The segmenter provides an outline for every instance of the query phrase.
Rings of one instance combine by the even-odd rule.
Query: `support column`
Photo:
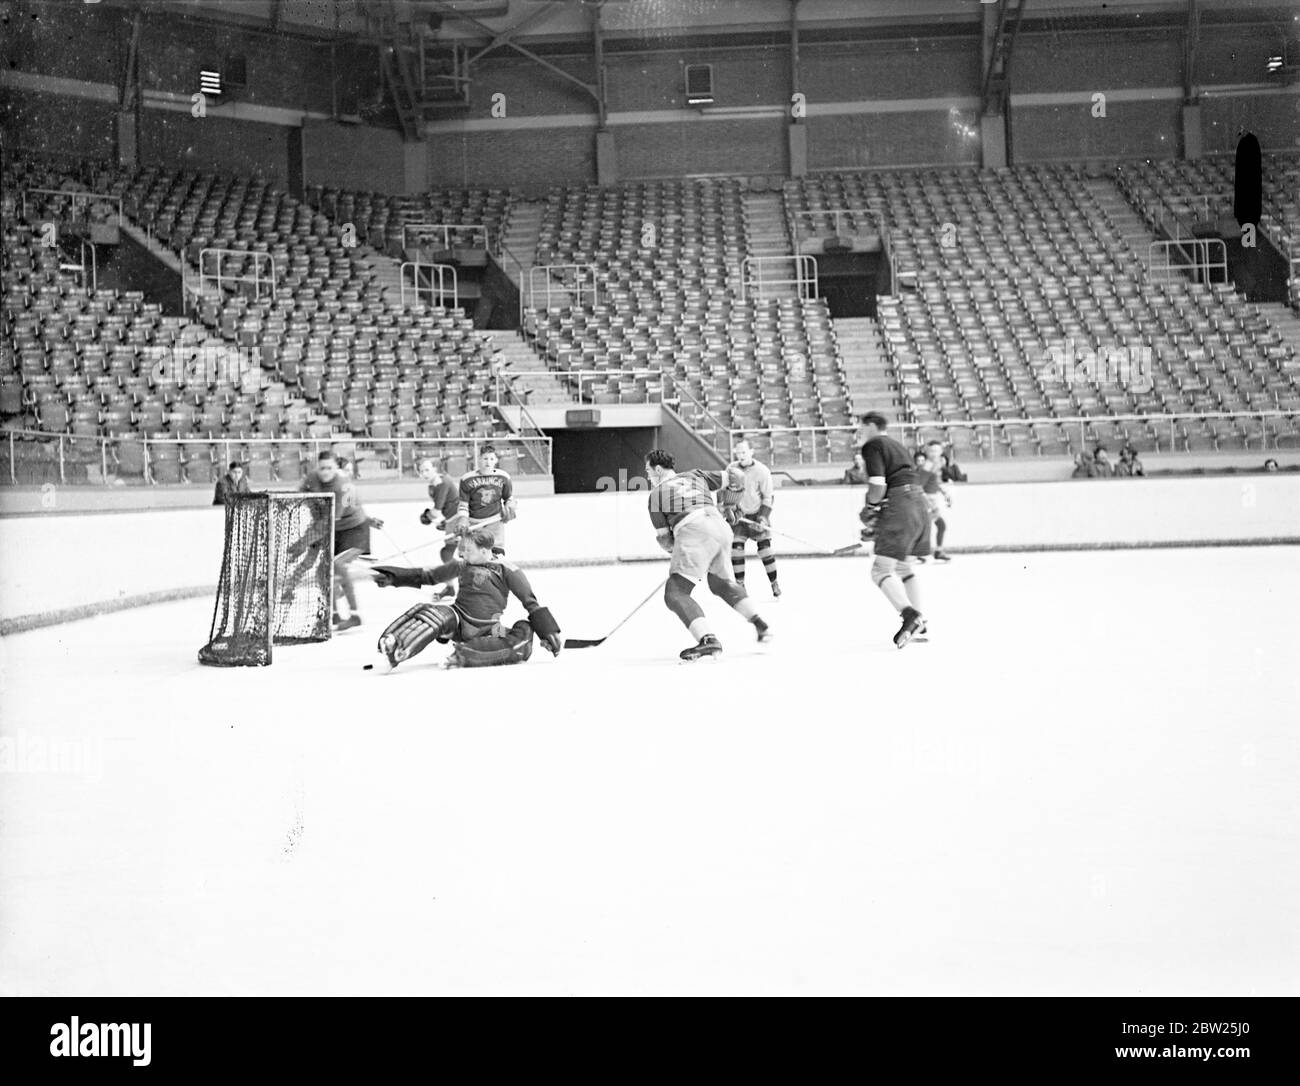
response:
[[[429,166],[429,144],[424,141],[403,142],[402,148],[403,160],[403,182],[402,191],[408,195],[418,195],[426,192],[430,189]]]
[[[790,59],[791,91],[789,109],[790,117],[787,128],[788,140],[788,177],[797,178],[806,176],[808,159],[807,132],[804,121],[806,103],[800,95],[800,67],[798,21],[798,10],[799,0],[791,0],[790,23]]]
[[[986,113],[980,117],[980,127],[982,164],[985,169],[998,169],[1007,167],[1006,116],[1000,113]]]
[[[115,114],[117,159],[117,165],[130,169],[138,167],[139,151],[137,137],[137,120],[135,110],[120,110]]]
[[[1182,106],[1182,135],[1183,157],[1189,160],[1200,158],[1204,153],[1203,140],[1202,113],[1200,104],[1192,104]]]
[[[803,177],[807,174],[808,166],[808,151],[807,128],[804,124],[792,121],[787,130],[788,134],[789,156],[789,176],[793,178]]]
[[[596,160],[597,184],[602,186],[615,184],[618,180],[618,170],[614,134],[612,130],[602,128],[596,131]]]

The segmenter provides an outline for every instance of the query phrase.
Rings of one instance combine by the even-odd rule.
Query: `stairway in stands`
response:
[[[789,230],[782,192],[765,191],[761,192],[747,191],[741,196],[746,233],[746,247],[750,257],[790,256],[794,252]],[[764,298],[792,299],[798,297],[797,288],[792,284],[764,286],[761,293]],[[779,266],[762,270],[763,277],[792,278],[794,269],[792,263],[788,268]]]
[[[880,326],[872,317],[855,318],[835,318],[833,324],[843,366],[851,413],[857,415],[874,410],[892,417],[896,399],[893,380],[889,370],[881,338]]]
[[[545,201],[533,201],[516,198],[511,201],[503,241],[503,250],[500,256],[501,265],[518,288],[523,289],[528,269],[534,264],[538,239],[540,235],[545,207]]]
[[[379,287],[383,299],[395,305],[401,303],[401,280],[400,261],[375,250],[371,249],[360,259],[373,274],[372,282]]]
[[[1109,220],[1117,235],[1134,254],[1146,270],[1150,271],[1150,245],[1159,239],[1151,231],[1116,183],[1113,176],[1087,178],[1084,182],[1084,187],[1093,198]]]
[[[505,380],[510,380],[513,391],[527,405],[563,403],[568,404],[574,402],[574,396],[563,384],[558,376],[548,371],[547,363],[518,332],[502,330],[492,332],[494,345],[503,353],[501,376]],[[513,379],[515,373],[524,375]]]

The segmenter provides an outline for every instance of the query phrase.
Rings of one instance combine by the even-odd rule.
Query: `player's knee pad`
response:
[[[894,573],[905,583],[915,575],[915,571],[913,567],[910,559],[896,560]]]
[[[388,657],[390,664],[394,666],[422,651],[433,640],[446,641],[454,635],[459,625],[458,615],[450,606],[440,604],[422,603],[410,608],[386,628],[379,640],[379,650]]]
[[[510,629],[499,635],[486,635],[461,642],[456,647],[453,654],[458,664],[463,667],[477,667],[511,665],[527,661],[531,656],[534,638],[534,632],[529,620],[519,620]]]
[[[895,574],[897,560],[880,555],[876,555],[873,559],[871,570],[871,579],[878,588],[886,579]]]
[[[744,587],[737,582],[726,580],[714,574],[710,573],[707,578],[708,587],[712,593],[720,598],[730,606],[734,606],[748,596]]]

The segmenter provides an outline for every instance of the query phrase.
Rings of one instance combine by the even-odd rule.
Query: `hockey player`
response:
[[[773,598],[780,598],[781,591],[777,578],[776,561],[772,549],[770,522],[773,504],[773,484],[770,470],[754,458],[753,447],[748,439],[742,437],[734,447],[736,458],[727,468],[728,479],[740,483],[734,486],[731,481],[719,494],[719,505],[733,532],[731,562],[736,583],[744,585],[746,540],[755,539],[757,552],[767,576]]]
[[[652,487],[648,502],[649,513],[659,544],[672,558],[664,597],[666,606],[680,619],[698,643],[679,653],[682,660],[689,661],[720,655],[722,646],[692,594],[699,581],[706,578],[709,589],[755,626],[758,642],[769,642],[772,634],[743,587],[736,582],[729,558],[731,533],[712,496],[729,481],[724,473],[701,470],[676,473],[674,456],[663,450],[654,450],[646,458],[646,473]],[[733,485],[740,482],[738,477],[730,478]]]
[[[440,563],[449,562],[456,556],[459,541],[450,526],[459,513],[459,490],[457,482],[444,474],[443,463],[430,459],[425,459],[420,462],[418,470],[426,484],[431,505],[425,508],[420,515],[420,524],[447,531],[439,555]],[[448,584],[442,586],[435,594],[435,599],[455,595],[455,585]]]
[[[901,649],[914,637],[925,632],[926,626],[920,607],[920,591],[911,558],[929,554],[930,519],[911,457],[901,444],[886,435],[887,421],[883,415],[872,411],[862,416],[859,435],[863,440],[862,453],[868,476],[866,502],[860,514],[863,541],[874,540],[875,552],[871,574],[874,583],[901,615],[902,623],[894,638],[895,646]]]
[[[334,553],[339,556],[350,550],[370,553],[370,527],[382,528],[383,520],[369,517],[361,503],[355,484],[339,467],[338,457],[331,451],[325,450],[318,455],[316,469],[308,474],[299,487],[301,493],[334,493]],[[336,607],[332,620],[340,631],[353,628],[361,624],[354,587],[346,563],[336,564],[334,575]],[[340,592],[346,599],[350,610],[346,620],[341,617],[337,608],[337,599]]]
[[[918,462],[919,481],[923,491],[935,530],[933,556],[936,562],[947,562],[951,559],[943,550],[947,524],[943,514],[952,504],[951,487],[941,479],[942,459],[942,444],[936,441],[927,443],[918,456],[924,458]]]
[[[516,502],[512,495],[512,482],[509,475],[497,467],[498,459],[494,446],[486,445],[480,451],[478,469],[466,474],[459,482],[458,515],[454,527],[462,535],[481,527],[491,530],[496,541],[495,548],[498,554],[505,554],[505,524],[516,516]]]
[[[371,573],[379,587],[417,587],[455,580],[460,584],[454,602],[418,603],[389,625],[379,639],[378,649],[394,667],[422,651],[431,641],[456,644],[446,667],[476,667],[518,663],[530,659],[534,634],[540,636],[543,646],[555,656],[562,650],[561,630],[548,609],[540,605],[527,578],[519,568],[494,554],[495,538],[487,528],[470,531],[463,539],[464,557],[429,569],[375,566]],[[500,620],[512,594],[526,607],[529,616],[506,629]]]

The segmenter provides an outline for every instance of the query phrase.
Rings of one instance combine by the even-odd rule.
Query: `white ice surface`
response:
[[[761,650],[735,615],[708,604],[728,652],[720,663],[676,664],[687,637],[657,599],[605,646],[502,669],[441,672],[439,647],[388,675],[364,671],[380,629],[418,594],[364,588],[365,626],[324,645],[281,649],[269,669],[213,670],[194,662],[211,614],[208,600],[156,606],[0,640],[0,994],[300,993],[1295,994],[1300,991],[1300,555],[1295,548],[967,556],[922,570],[933,639],[897,652],[889,641],[897,622],[858,561],[787,561],[782,601],[772,604],[753,560],[749,580],[779,639]],[[654,565],[535,572],[535,586],[572,636],[599,637],[665,573]]]

